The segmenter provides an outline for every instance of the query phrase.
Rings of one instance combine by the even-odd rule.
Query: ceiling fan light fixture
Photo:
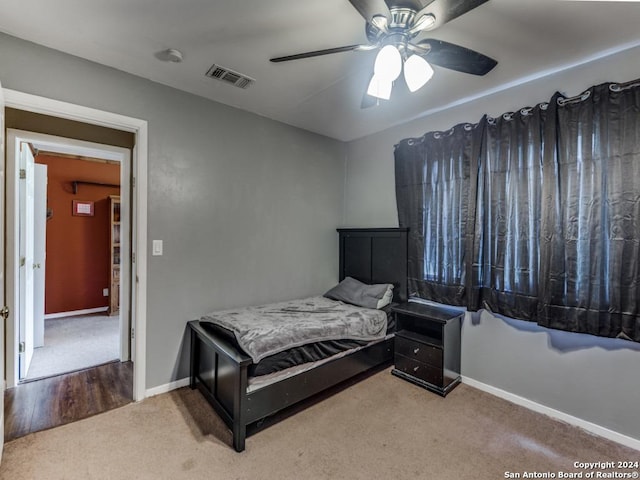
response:
[[[421,31],[428,30],[434,27],[436,22],[436,17],[432,14],[425,14],[416,21],[413,26],[409,29],[408,34],[413,35]]]
[[[414,92],[418,90],[428,82],[432,78],[434,71],[427,61],[419,55],[413,54],[404,62],[404,77],[407,85],[410,91]]]
[[[373,97],[386,100],[390,99],[393,83],[393,81],[386,78],[381,77],[376,74],[375,73],[370,82],[367,90],[367,94]]]
[[[390,83],[399,77],[402,71],[402,57],[398,49],[393,45],[386,45],[381,49],[377,55],[374,66],[374,77],[386,80]]]

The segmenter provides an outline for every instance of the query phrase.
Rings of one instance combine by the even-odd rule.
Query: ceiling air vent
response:
[[[246,89],[255,82],[255,80],[247,76],[215,64],[207,71],[206,76],[212,78],[231,84],[242,89]]]

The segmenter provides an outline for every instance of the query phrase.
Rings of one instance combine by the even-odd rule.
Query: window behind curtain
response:
[[[622,89],[609,83],[591,88],[581,98],[566,102],[558,94],[551,102],[557,141],[555,152],[546,155],[544,178],[546,194],[543,208],[545,213],[541,241],[541,298],[538,322],[545,326],[603,336],[629,338],[640,341],[639,303],[640,299],[640,87]]]
[[[475,288],[479,290],[479,299],[475,307],[485,306],[495,312],[515,318],[534,320],[536,315],[538,288],[539,242],[541,211],[543,132],[546,105],[524,109],[514,114],[507,114],[487,122],[480,162],[480,177],[477,199],[478,205],[475,223],[475,240],[473,256],[479,266],[479,275],[473,279],[477,282]]]
[[[410,295],[452,305],[467,305],[466,281],[468,268],[466,243],[468,238],[473,238],[469,220],[474,214],[474,201],[477,172],[477,159],[484,122],[479,125],[461,124],[446,132],[433,132],[419,139],[404,140],[396,146],[396,192],[400,227],[409,227],[409,243],[408,286]]]
[[[507,316],[535,321],[546,327],[640,341],[640,80],[623,85],[607,84],[594,87],[578,98],[566,99],[556,93],[546,111],[539,106],[490,121],[483,119],[478,126],[458,125],[448,132],[429,133],[420,139],[402,140],[395,150],[397,200],[400,226],[409,227],[409,294],[450,305],[466,305],[473,309],[484,307]]]

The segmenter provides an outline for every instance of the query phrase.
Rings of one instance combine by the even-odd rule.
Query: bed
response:
[[[270,372],[271,366],[255,374],[262,361],[257,363],[239,344],[237,339],[224,328],[214,327],[203,318],[188,323],[191,333],[190,386],[199,390],[232,432],[234,449],[238,452],[244,451],[248,427],[261,423],[273,415],[370,370],[389,365],[393,357],[393,334],[385,330],[376,340],[354,340],[346,347],[338,341],[328,340],[307,350],[303,344],[295,354],[313,360]],[[374,229],[339,229],[339,281],[351,277],[367,284],[393,284],[393,302],[407,301],[407,229],[393,228]],[[312,349],[335,351],[316,360]],[[286,352],[280,354],[280,362],[291,354]]]

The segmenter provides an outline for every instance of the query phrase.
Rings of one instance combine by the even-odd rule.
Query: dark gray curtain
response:
[[[410,227],[409,278],[410,295],[453,305],[465,305],[472,309],[487,308],[510,317],[534,321],[551,328],[640,341],[640,80],[626,84],[606,84],[593,87],[582,95],[568,100],[556,93],[545,110],[541,105],[493,120],[484,118],[477,126],[459,125],[448,132],[432,132],[419,139],[402,140],[395,149],[396,191],[400,226]]]
[[[477,160],[481,144],[484,121],[477,125],[459,124],[447,132],[432,132],[418,139],[405,139],[395,147],[395,165],[396,193],[400,227],[409,227],[408,286],[410,295],[452,305],[467,305],[467,250],[467,245],[473,237],[473,224],[477,176]]]
[[[640,84],[623,86],[604,84],[592,88],[579,98],[568,101],[558,94],[552,99],[549,110],[550,125],[544,167],[543,217],[541,239],[540,303],[537,323],[548,327],[603,336],[640,340]]]
[[[540,230],[542,182],[543,134],[544,122],[547,103],[533,108],[525,108],[516,113],[508,113],[487,122],[479,168],[480,172],[477,200],[479,207],[476,213],[473,257],[478,266],[474,288],[476,292],[475,308],[486,307],[495,312],[514,318],[535,320],[538,295],[539,237]]]

